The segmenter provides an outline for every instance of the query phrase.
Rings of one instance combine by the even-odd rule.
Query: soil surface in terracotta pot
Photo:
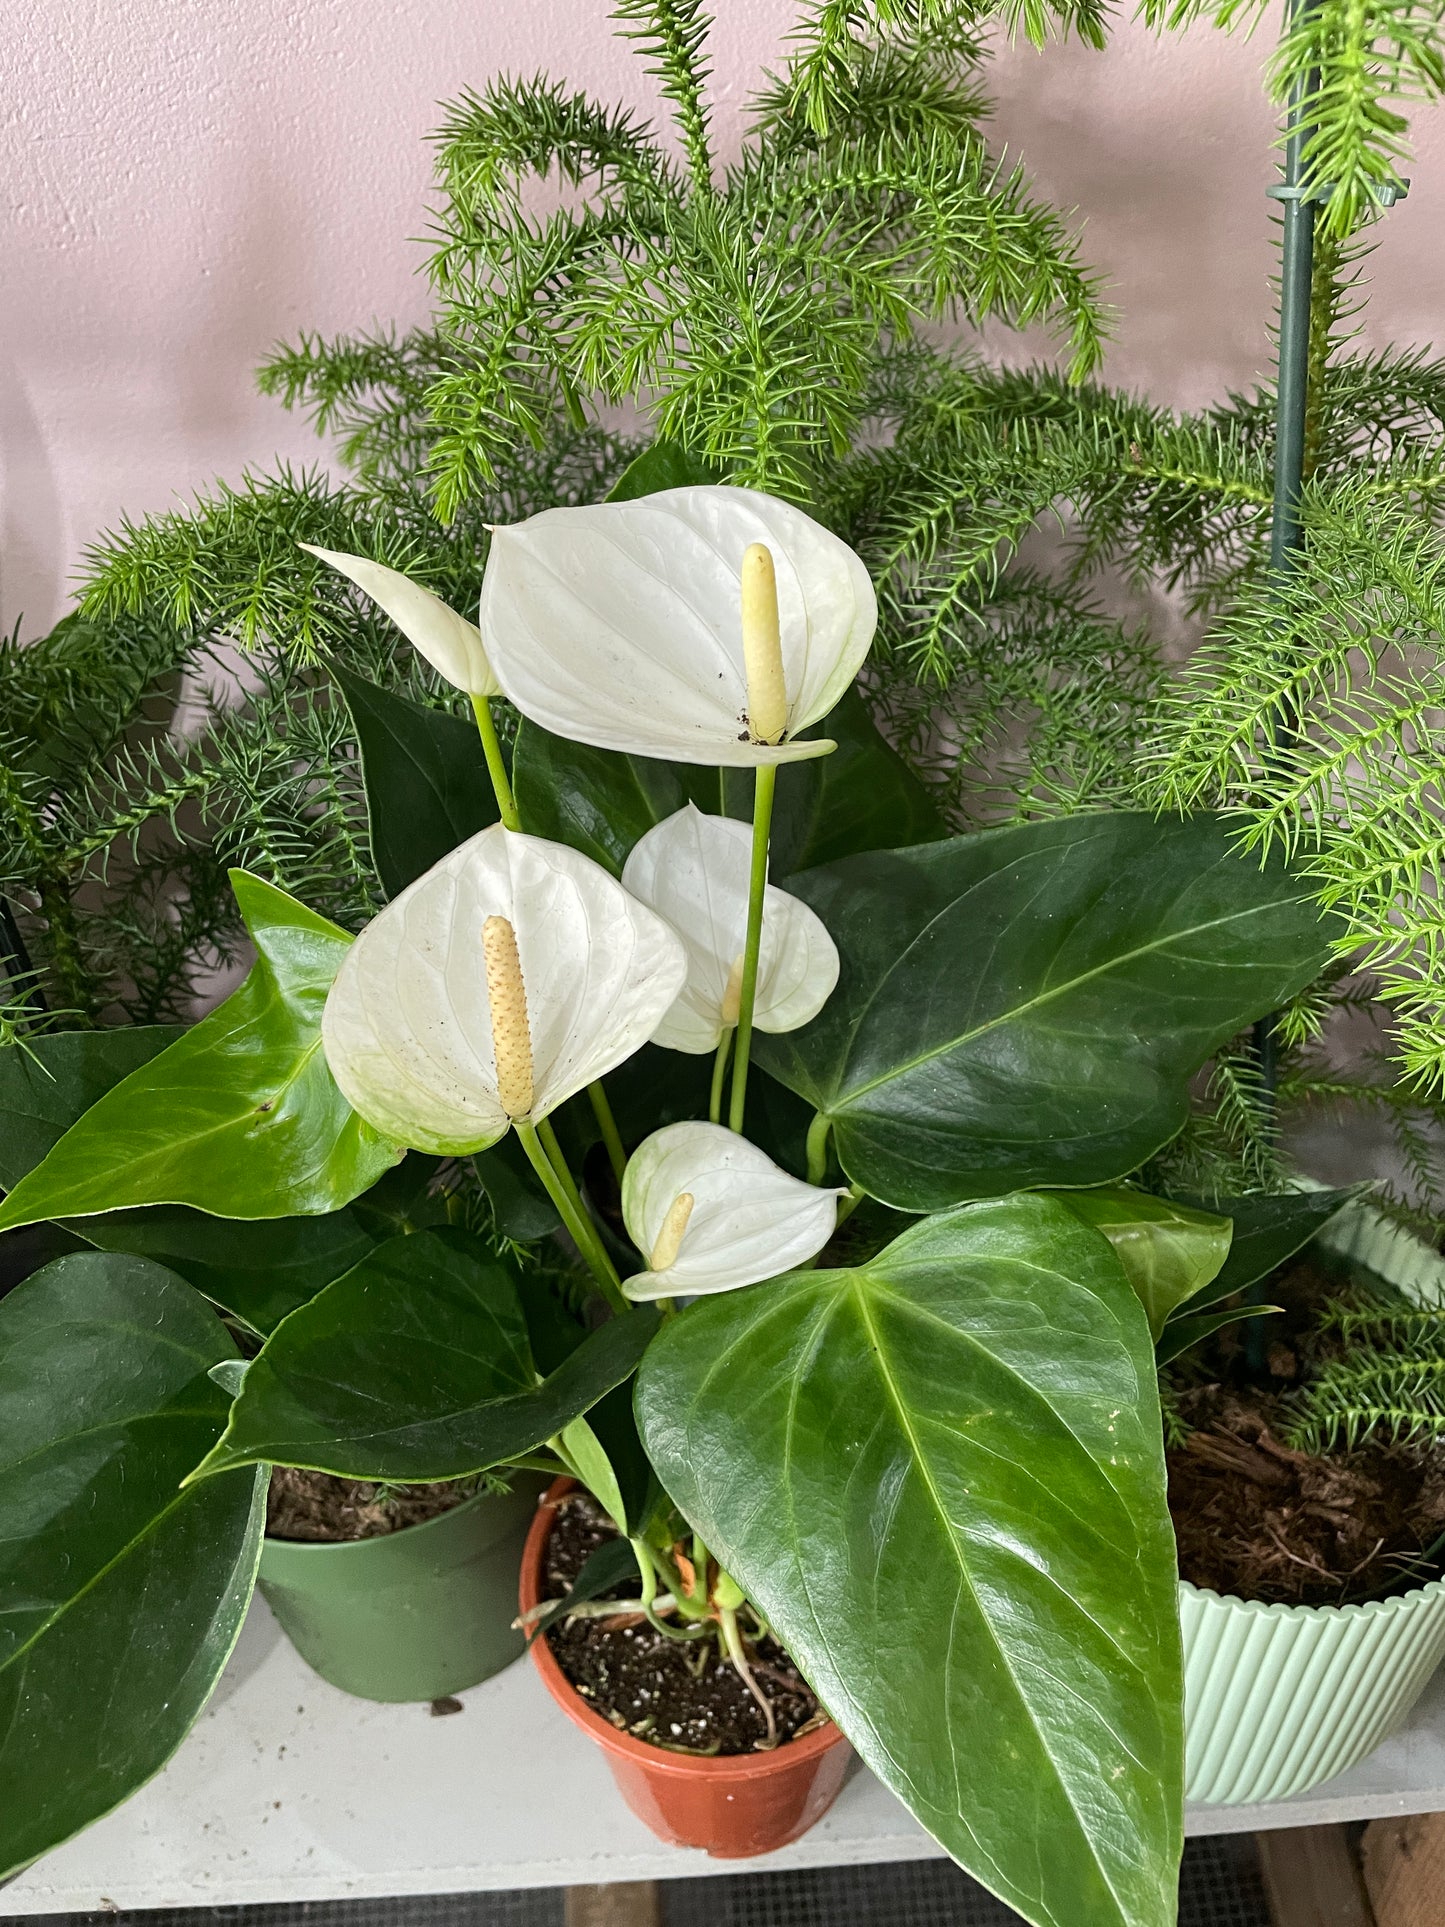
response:
[[[556,1622],[545,1635],[559,1664],[581,1698],[618,1729],[670,1751],[717,1757],[755,1752],[767,1736],[763,1712],[734,1667],[722,1657],[715,1639],[684,1643],[659,1634],[637,1613]],[[574,1491],[561,1501],[548,1543],[544,1590],[548,1598],[565,1598],[590,1554],[617,1533],[590,1495]],[[824,1718],[812,1693],[776,1641],[767,1636],[748,1653],[759,1686],[771,1701],[780,1741],[822,1725]]]
[[[385,1486],[280,1466],[273,1471],[268,1491],[267,1537],[291,1541],[343,1543],[384,1536],[410,1526],[422,1524],[449,1511],[474,1495],[479,1485],[477,1478],[421,1485]]]
[[[1264,1297],[1284,1310],[1263,1325],[1266,1340],[1264,1369],[1250,1368],[1243,1324],[1229,1327],[1165,1372],[1175,1440],[1168,1453],[1169,1501],[1178,1542],[1181,1577],[1200,1587],[1250,1600],[1317,1606],[1385,1598],[1413,1590],[1445,1572],[1438,1541],[1445,1532],[1445,1445],[1367,1438],[1355,1449],[1319,1453],[1294,1449],[1286,1442],[1298,1413],[1301,1390],[1349,1341],[1321,1324],[1320,1311],[1343,1282],[1306,1260],[1267,1282]]]

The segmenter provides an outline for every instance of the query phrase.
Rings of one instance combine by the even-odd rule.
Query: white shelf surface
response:
[[[741,1863],[663,1846],[622,1804],[600,1751],[562,1716],[525,1660],[465,1695],[462,1714],[434,1718],[425,1706],[383,1706],[342,1695],[309,1672],[258,1597],[211,1705],[169,1766],[125,1805],[0,1890],[0,1915],[374,1897],[659,1879],[935,1857],[941,1851],[869,1772],[857,1770],[830,1813],[802,1840],[773,1855]],[[1355,1771],[1301,1798],[1264,1807],[1194,1808],[1187,1817],[1190,1833],[1240,1831],[1445,1810],[1445,1676],[1442,1670],[1405,1728]]]

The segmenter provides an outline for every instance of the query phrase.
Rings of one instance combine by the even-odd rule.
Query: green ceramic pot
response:
[[[272,1611],[307,1663],[328,1682],[353,1695],[380,1701],[429,1701],[472,1687],[517,1659],[525,1649],[521,1633],[512,1630],[522,1548],[545,1480],[520,1474],[507,1494],[482,1493],[434,1519],[376,1538],[338,1544],[266,1539],[260,1563],[258,1585]]]
[[[1404,1719],[1445,1654],[1445,1581],[1435,1581],[1394,1598],[1357,1605],[1315,1607],[1249,1602],[1180,1583],[1186,1690],[1186,1794],[1191,1800],[1224,1805],[1284,1799],[1315,1787],[1356,1765]],[[1445,1266],[1440,1256],[1362,1203],[1342,1212],[1318,1241],[1324,1249],[1368,1267],[1418,1302],[1445,1302]]]

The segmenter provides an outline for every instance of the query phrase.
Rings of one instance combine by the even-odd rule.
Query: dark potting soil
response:
[[[562,1669],[581,1697],[618,1729],[672,1751],[708,1755],[734,1755],[757,1751],[766,1740],[765,1715],[713,1638],[685,1644],[657,1632],[639,1614],[627,1613],[559,1622],[545,1634]],[[574,1491],[561,1501],[548,1545],[543,1590],[547,1598],[564,1598],[590,1554],[617,1533],[590,1495]],[[746,1648],[757,1682],[770,1699],[780,1741],[791,1738],[823,1722],[818,1703],[779,1644],[770,1635]]]
[[[268,1492],[267,1536],[296,1541],[343,1543],[377,1537],[438,1517],[474,1495],[479,1481],[473,1479],[421,1485],[385,1486],[280,1466],[273,1471]]]
[[[1263,1377],[1248,1370],[1241,1326],[1230,1327],[1196,1356],[1183,1375],[1174,1375],[1173,1396],[1188,1437],[1167,1453],[1170,1501],[1182,1577],[1201,1587],[1267,1603],[1328,1605],[1396,1596],[1442,1575],[1445,1562],[1420,1558],[1445,1533],[1445,1450],[1369,1439],[1356,1449],[1316,1456],[1284,1445],[1292,1393],[1331,1346],[1314,1332],[1314,1312],[1338,1282],[1306,1262],[1267,1282],[1266,1298],[1284,1306],[1285,1317],[1272,1320]]]

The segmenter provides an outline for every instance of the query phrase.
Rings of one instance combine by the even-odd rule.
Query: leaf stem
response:
[[[726,1073],[734,1036],[733,1028],[729,1027],[724,1030],[718,1046],[713,1069],[708,1114],[710,1123],[718,1124],[721,1118],[722,1102]]]
[[[621,1183],[627,1165],[627,1153],[602,1081],[598,1078],[587,1085],[588,1095],[616,1180]]]
[[[776,765],[762,763],[756,768],[748,917],[743,960],[729,1121],[731,1130],[742,1133],[757,983],[768,860],[768,849],[776,776]]]
[[[808,1183],[815,1186],[822,1186],[827,1170],[829,1140],[832,1128],[832,1119],[818,1111],[809,1127],[806,1140],[806,1178]]]
[[[521,826],[489,699],[473,695],[471,700],[489,774],[503,825],[512,832],[520,831]]]
[[[556,1142],[555,1133],[546,1119],[537,1125],[521,1118],[513,1125],[522,1148],[608,1303],[618,1312],[631,1309],[621,1289],[620,1278],[594,1229]]]

